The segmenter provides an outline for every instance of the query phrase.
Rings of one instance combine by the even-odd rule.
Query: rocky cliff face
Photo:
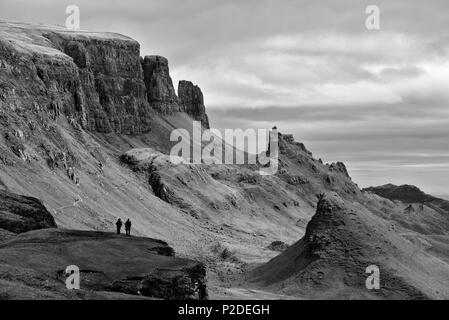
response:
[[[42,116],[54,120],[61,116],[66,116],[71,122],[91,131],[106,133],[112,132],[131,135],[142,134],[150,131],[154,110],[164,115],[181,111],[169,72],[167,59],[159,56],[147,56],[143,59],[140,58],[140,46],[135,40],[116,34],[77,32],[70,32],[63,29],[39,27],[19,24],[0,23],[0,83],[1,87],[0,98],[2,109],[7,108],[14,110],[18,108],[28,111],[43,112]],[[204,104],[198,105],[203,108],[199,111],[194,110],[196,105],[189,105],[189,115],[204,114]]]
[[[418,246],[403,238],[391,223],[383,219],[379,219],[360,205],[346,201],[334,193],[328,193],[320,196],[315,215],[308,223],[304,237],[281,254],[254,271],[255,280],[260,281],[274,289],[286,293],[302,294],[311,297],[337,297],[341,299],[379,298],[396,299],[417,299],[442,298],[449,294],[448,285],[447,266]],[[380,289],[371,291],[365,287],[366,280],[371,273],[366,273],[367,266],[376,265],[380,271]],[[428,268],[424,273],[422,269],[423,264]],[[409,261],[411,252],[413,252],[413,259]]]
[[[154,108],[163,114],[171,114],[180,110],[178,104],[178,99],[176,95],[172,80],[169,74],[168,60],[166,58],[159,56],[146,56],[142,61],[144,80],[147,90],[148,101],[152,106]]]
[[[146,90],[143,80],[139,56],[139,45],[136,41],[119,35],[112,37],[103,34],[75,33],[63,31],[40,29],[26,29],[19,26],[10,26],[2,24],[0,30],[2,37],[0,52],[2,70],[1,81],[3,87],[1,101],[3,106],[14,110],[18,108],[28,112],[37,112],[51,120],[55,120],[64,115],[72,122],[92,131],[134,134],[148,132],[150,128],[150,108],[146,100]],[[22,42],[23,34],[28,34],[32,40],[26,43]]]
[[[75,87],[74,94],[75,111],[81,112],[83,122],[85,116],[88,130],[103,132],[112,132],[128,134],[140,134],[150,131],[150,108],[145,98],[146,87],[143,81],[139,55],[139,44],[131,39],[92,39],[88,37],[76,36],[69,34],[58,34],[50,33],[47,37],[62,51],[72,58],[77,67],[79,78],[80,87]]]
[[[203,95],[201,89],[189,81],[183,80],[179,81],[178,88],[178,96],[176,95],[172,80],[169,73],[168,59],[160,56],[146,56],[142,61],[144,80],[147,90],[148,101],[153,108],[163,115],[170,115],[179,112],[183,112],[189,115],[195,120],[200,121],[205,128],[209,128],[209,122],[205,108]]]
[[[209,121],[208,117],[205,110],[203,95],[200,88],[189,81],[183,80],[179,82],[178,88],[179,102],[181,106],[181,110],[192,116],[192,118],[198,121],[201,121],[202,125],[207,128],[210,128]]]
[[[435,197],[424,192],[417,187],[412,185],[404,185],[398,186],[390,184],[374,187],[369,187],[362,190],[367,194],[374,194],[380,197],[393,201],[394,203],[404,205],[401,214],[391,216],[391,218],[407,228],[419,233],[429,235],[429,234],[444,235],[449,233],[449,201]]]

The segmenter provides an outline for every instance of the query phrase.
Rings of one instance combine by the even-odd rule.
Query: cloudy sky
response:
[[[98,0],[94,1],[28,0],[0,0],[0,19],[64,25],[66,5],[77,4],[81,11],[81,28],[96,31],[112,31],[128,35],[141,42],[141,54],[159,54],[169,58],[173,81],[188,79],[202,87],[212,126],[216,128],[269,128],[275,125],[284,133],[293,133],[296,139],[305,143],[312,152],[326,162],[344,161],[355,181],[362,186],[388,183],[417,185],[429,193],[449,193],[449,0],[385,0],[331,0],[317,1],[283,0],[226,0]],[[380,9],[380,30],[366,30],[367,5],[377,5]]]

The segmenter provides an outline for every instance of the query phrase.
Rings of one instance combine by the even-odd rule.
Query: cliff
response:
[[[284,294],[293,294],[316,298],[361,299],[414,299],[443,298],[449,296],[447,270],[447,266],[440,260],[401,236],[394,226],[386,221],[378,218],[360,205],[346,201],[334,193],[328,193],[320,196],[315,214],[307,225],[304,237],[272,260],[253,271],[253,280]],[[376,290],[368,290],[364,284],[370,274],[366,272],[366,267],[376,265],[380,271],[380,288]],[[421,269],[426,264],[426,273]],[[413,259],[409,259],[412,253]]]
[[[143,59],[140,58],[140,45],[133,39],[117,34],[106,33],[74,32],[60,28],[11,23],[0,23],[0,77],[1,89],[0,102],[2,109],[42,112],[42,116],[53,120],[65,115],[71,122],[91,131],[135,135],[142,134],[150,131],[155,111],[163,115],[181,111],[169,73],[167,58],[156,56],[147,56]],[[204,106],[201,98],[201,104],[190,104],[188,110],[190,115],[205,114]],[[201,110],[194,110],[198,106]]]
[[[205,110],[203,95],[200,88],[189,81],[183,80],[179,82],[178,91],[179,98],[182,111],[190,115],[194,119],[201,122],[204,127],[210,128],[209,121],[208,117]]]
[[[168,60],[166,58],[159,56],[146,56],[142,61],[144,80],[147,90],[148,101],[152,106],[154,108],[163,114],[171,114],[180,110],[178,104],[178,99],[176,95],[172,80],[169,74]]]

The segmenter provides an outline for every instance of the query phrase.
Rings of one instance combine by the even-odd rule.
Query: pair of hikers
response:
[[[126,235],[130,236],[131,224],[131,223],[130,219],[127,219],[126,223],[125,221],[125,227]],[[122,225],[122,222],[120,218],[119,218],[116,223],[117,230],[117,234],[120,234]]]

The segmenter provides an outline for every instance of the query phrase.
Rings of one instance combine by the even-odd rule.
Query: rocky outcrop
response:
[[[150,128],[150,109],[145,96],[146,89],[143,80],[139,54],[140,46],[136,41],[129,39],[93,39],[81,36],[73,37],[69,35],[59,34],[55,35],[49,34],[49,38],[55,43],[59,44],[61,50],[72,58],[78,68],[81,87],[76,89],[74,95],[75,109],[86,112],[88,129],[103,132],[114,132],[128,134],[138,134],[148,132]]]
[[[309,297],[337,297],[341,299],[353,298],[424,299],[449,294],[445,288],[446,284],[442,284],[434,280],[447,272],[438,260],[430,260],[426,252],[400,236],[398,232],[361,206],[344,200],[334,193],[320,195],[316,213],[308,224],[303,238],[266,264],[254,271],[255,282],[262,282],[273,290],[280,290],[284,293],[304,294]],[[365,270],[373,264],[380,269],[380,290],[368,290],[365,285],[368,275]],[[423,282],[416,282],[417,277],[426,278]],[[426,263],[427,270],[422,272],[422,263]],[[414,252],[411,260],[409,252]]]
[[[146,56],[142,61],[143,74],[147,92],[148,101],[154,109],[163,114],[170,114],[179,111],[178,101],[173,84],[172,80],[169,73],[168,61],[166,58],[159,56]]]
[[[0,104],[3,109],[21,109],[41,113],[42,120],[47,123],[65,115],[70,123],[91,131],[136,135],[150,132],[154,110],[163,115],[169,115],[186,109],[190,115],[206,124],[208,123],[204,108],[201,90],[195,86],[186,91],[182,88],[184,105],[180,107],[169,72],[167,59],[159,56],[148,56],[140,58],[140,44],[133,39],[117,34],[105,33],[71,32],[61,28],[9,23],[0,23]],[[24,42],[24,35],[28,38]]]
[[[167,269],[159,269],[152,273],[140,277],[132,276],[123,280],[115,281],[112,285],[112,290],[130,294],[161,298],[167,300],[206,300],[208,297],[205,281],[206,269],[204,265],[198,264],[192,267]]]
[[[161,169],[165,169],[176,165],[177,164],[185,164],[189,163],[185,159],[178,157],[172,157],[161,153],[150,148],[138,148],[129,150],[121,156],[121,161],[130,166],[134,171],[146,173],[148,176],[148,181],[155,196],[156,196],[166,202],[173,204],[181,201],[165,183],[161,175],[168,176]]]
[[[80,290],[75,290],[77,298],[97,293],[112,292],[135,296],[140,296],[164,299],[188,299],[203,300],[208,298],[206,283],[206,269],[202,263],[174,257],[173,250],[163,241],[147,238],[119,236],[112,233],[68,230],[47,229],[21,235],[0,244],[0,266],[4,268],[12,265],[15,271],[6,273],[0,272],[0,284],[5,276],[9,282],[21,283],[36,289],[41,289],[41,293],[47,291],[51,293],[63,293],[65,299],[71,293],[65,287],[66,267],[70,265],[76,265],[80,272]],[[20,289],[20,285],[4,294],[13,295]],[[34,273],[33,278],[27,277],[29,273]],[[18,292],[18,297],[23,296],[22,292]],[[0,295],[4,293],[0,285]]]
[[[392,200],[397,200],[401,201],[405,203],[419,203],[432,202],[437,200],[441,200],[434,197],[425,193],[415,186],[409,185],[404,185],[398,186],[391,184],[386,184],[386,185],[374,187],[369,187],[362,190],[372,192],[382,197]]]
[[[138,134],[150,131],[151,109],[146,98],[146,91],[140,62],[139,45],[135,40],[119,35],[103,34],[97,33],[69,32],[63,29],[38,27],[10,24],[1,24],[0,29],[1,36],[0,45],[0,55],[2,71],[0,82],[10,88],[3,92],[0,101],[9,108],[19,108],[42,113],[53,121],[63,115],[89,130],[108,133]],[[24,35],[28,36],[27,42],[22,41]]]
[[[166,58],[155,55],[153,56],[146,56],[141,60],[143,69],[144,81],[146,86],[148,101],[153,108],[163,115],[170,115],[179,112],[184,112],[191,116],[194,120],[200,121],[205,128],[209,128],[209,121],[205,109],[203,95],[200,88],[189,81],[183,80],[179,81],[178,88],[178,96],[176,95],[172,80],[170,76],[168,62]]]
[[[312,153],[308,150],[307,149],[303,143],[295,141],[293,135],[291,134],[284,134],[278,133],[278,142],[279,152],[286,155],[295,156],[295,154],[299,151],[304,153],[312,157]]]
[[[406,215],[392,216],[393,219],[398,220],[399,223],[408,229],[410,229],[422,234],[448,234],[449,226],[449,201],[435,197],[424,192],[417,187],[412,185],[404,185],[398,186],[391,184],[387,184],[381,186],[364,188],[363,192],[372,193],[384,198],[401,203],[401,202],[407,206],[402,210]]]
[[[208,117],[205,110],[203,95],[200,88],[189,81],[183,80],[179,82],[178,89],[179,102],[181,106],[181,110],[192,116],[193,119],[200,121],[205,128],[210,128]]]
[[[289,247],[288,244],[287,244],[282,241],[280,241],[279,240],[271,243],[267,248],[268,249],[274,251],[276,251],[281,252],[285,250]]]
[[[0,190],[0,229],[2,229],[15,234],[46,228],[56,228],[55,220],[42,203],[36,198],[18,195],[4,190]]]
[[[343,174],[347,177],[350,178],[349,174],[345,165],[341,162],[335,162],[337,163],[333,163],[329,166],[329,170],[332,171],[334,171],[339,172]]]

